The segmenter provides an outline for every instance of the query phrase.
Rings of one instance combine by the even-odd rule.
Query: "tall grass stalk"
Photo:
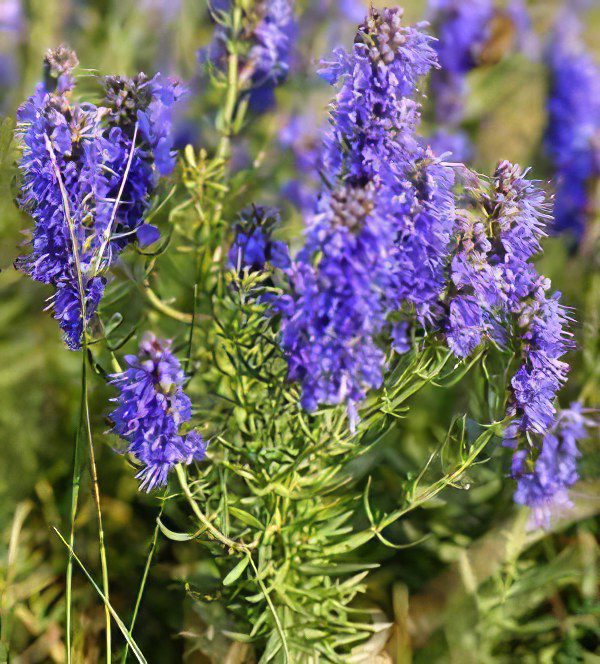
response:
[[[87,360],[84,353],[82,353],[81,386],[81,395],[78,424],[75,439],[75,444],[73,460],[73,469],[71,491],[69,545],[70,549],[67,566],[66,577],[66,647],[67,663],[71,664],[71,652],[72,646],[71,642],[72,626],[72,591],[73,559],[72,552],[75,542],[75,524],[78,507],[78,501],[82,470],[84,463],[80,438],[83,427],[84,403],[86,388],[86,368]]]
[[[99,544],[103,586],[103,592],[106,599],[105,608],[106,640],[106,660],[110,663],[112,659],[111,644],[111,614],[108,606],[109,594],[108,568],[104,537],[98,480],[90,418],[87,379],[87,324],[85,291],[77,241],[74,224],[71,216],[68,196],[50,139],[46,136],[46,144],[61,193],[65,218],[70,233],[80,301],[82,321],[82,394],[80,412],[80,423],[85,427],[87,440],[93,494],[97,515]],[[74,526],[77,510],[80,479],[81,474],[75,463],[73,477],[71,512],[71,529],[70,538],[72,538],[67,572],[70,577],[68,579],[69,589],[67,601],[68,625],[68,630],[70,634],[72,619],[72,558],[74,549],[75,531]],[[81,427],[78,427],[76,439],[76,456],[80,447],[79,438]],[[70,635],[68,639],[68,661],[71,662],[70,645]]]
[[[142,598],[145,588],[154,554],[157,548],[159,531],[160,531],[160,521],[164,507],[164,498],[157,516],[156,523],[147,556],[145,565],[137,595],[129,629],[129,633],[132,634],[135,626]],[[129,650],[129,642],[127,642],[124,649],[121,660],[122,664],[126,663]]]

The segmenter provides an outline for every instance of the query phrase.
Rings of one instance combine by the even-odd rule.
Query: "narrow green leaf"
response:
[[[247,525],[262,531],[262,530],[266,529],[261,522],[255,517],[251,514],[245,511],[235,507],[230,506],[229,509],[230,514],[237,518],[243,523]]]
[[[147,661],[131,635],[128,629],[123,622],[91,575],[78,557],[73,551],[68,543],[57,528],[52,528],[69,551],[72,557],[79,566],[91,584],[103,601],[109,612],[113,618],[140,664],[147,664]]]
[[[263,655],[260,662],[265,664],[273,660],[277,653],[281,650],[282,646],[282,642],[278,632],[274,631],[267,642]]]
[[[243,633],[234,632],[226,630],[221,631],[226,637],[238,642],[246,643],[250,643],[254,640],[251,636]]]
[[[250,557],[246,556],[241,559],[227,575],[223,581],[223,586],[228,586],[234,583],[241,575],[249,564]]]
[[[195,539],[200,535],[207,529],[203,527],[196,532],[191,534],[187,533],[179,533],[171,530],[165,526],[162,522],[160,518],[157,518],[157,522],[160,529],[163,534],[169,539],[179,542],[189,541]]]
[[[304,573],[312,575],[333,576],[362,571],[366,569],[376,569],[380,566],[379,563],[344,563],[337,565],[319,565],[307,563],[299,566],[299,570]]]
[[[325,548],[323,553],[328,556],[347,553],[356,549],[374,537],[374,532],[370,530],[366,531],[360,532],[350,537],[346,540],[337,544]]]

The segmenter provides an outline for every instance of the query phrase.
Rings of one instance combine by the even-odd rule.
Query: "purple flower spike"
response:
[[[258,3],[259,20],[254,31],[254,45],[250,48],[249,60],[252,65],[253,79],[256,85],[260,86],[268,82],[275,86],[284,81],[289,71],[291,43],[294,29],[293,10],[293,3],[289,0],[264,0]]]
[[[99,306],[106,280],[102,275],[126,246],[137,239],[143,244],[158,240],[158,229],[143,222],[159,177],[172,171],[175,160],[170,136],[172,108],[184,92],[181,84],[158,75],[149,80],[142,74],[132,79],[109,77],[103,79],[105,93],[104,106],[74,102],[71,94],[75,84],[73,70],[78,63],[75,53],[63,46],[49,51],[44,61],[44,78],[33,95],[18,109],[16,133],[23,151],[19,165],[22,178],[18,203],[34,220],[30,253],[16,261],[16,266],[36,280],[53,286],[56,292],[50,299],[50,307],[59,323],[68,347],[73,350],[81,348],[84,325],[79,280],[84,292],[87,326]]]
[[[467,357],[484,337],[503,347],[510,343],[519,349],[523,363],[511,381],[513,395],[508,414],[516,416],[516,428],[522,435],[526,432],[544,434],[554,423],[554,401],[557,393],[566,380],[568,366],[560,359],[572,346],[572,337],[567,327],[568,317],[558,294],[548,295],[549,281],[538,274],[531,260],[540,250],[540,239],[545,235],[545,225],[550,219],[544,193],[536,182],[528,180],[518,166],[503,161],[496,170],[490,193],[483,202],[489,218],[484,222],[469,216],[460,220],[456,249],[451,265],[451,277],[457,294],[451,302],[447,330],[448,344],[458,357]],[[519,437],[513,432],[508,438]]]
[[[554,163],[556,171],[556,194],[554,211],[555,219],[553,230],[557,232],[570,231],[579,242],[584,235],[588,220],[594,213],[594,185],[600,178],[600,67],[586,50],[581,37],[581,23],[574,10],[566,10],[560,14],[547,51],[547,60],[551,75],[551,89],[547,105],[548,121],[545,140],[547,150]]]
[[[168,475],[174,466],[180,463],[187,464],[204,459],[207,445],[200,434],[195,431],[182,435],[179,428],[191,419],[191,401],[183,390],[185,374],[178,359],[171,352],[171,342],[158,340],[153,334],[146,334],[140,343],[139,354],[125,357],[129,369],[112,376],[112,382],[120,392],[114,400],[117,406],[110,416],[114,423],[113,431],[129,443],[128,450],[143,466],[136,477],[141,480],[140,488],[148,491],[166,484]]]
[[[359,28],[351,54],[338,48],[331,61],[324,64],[320,74],[339,90],[330,108],[330,127],[324,139],[323,156],[317,159],[331,185],[323,190],[307,226],[306,242],[289,272],[291,292],[277,304],[282,314],[282,346],[288,360],[289,378],[302,384],[302,406],[313,411],[321,404],[346,404],[352,429],[358,421],[358,409],[368,390],[381,386],[386,357],[378,342],[383,333],[391,335],[398,353],[410,350],[406,321],[397,319],[392,330],[387,316],[392,312],[414,311],[420,323],[430,323],[442,314],[441,299],[455,211],[453,191],[454,173],[421,144],[415,133],[420,119],[420,106],[415,100],[417,80],[437,64],[430,38],[417,27],[403,26],[401,9],[372,10]]]
[[[569,488],[573,486],[579,478],[577,471],[577,460],[581,455],[576,444],[587,435],[587,428],[593,426],[594,422],[585,416],[581,404],[575,403],[568,409],[562,410],[557,416],[555,425],[543,437],[541,450],[536,460],[530,464],[527,463],[527,452],[521,450],[515,454],[512,469],[512,475],[518,482],[514,501],[531,509],[529,528],[549,528],[553,517],[559,516],[564,510],[572,507],[569,495]]]

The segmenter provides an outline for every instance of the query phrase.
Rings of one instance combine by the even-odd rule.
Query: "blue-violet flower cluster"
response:
[[[536,182],[528,180],[518,166],[503,161],[497,168],[489,193],[483,195],[480,203],[486,214],[483,221],[466,213],[459,222],[459,231],[451,267],[452,286],[447,319],[447,342],[458,357],[467,357],[486,339],[503,348],[512,349],[520,360],[520,366],[511,380],[511,395],[507,414],[514,418],[505,433],[505,444],[515,450],[515,463],[519,464],[534,451],[529,443],[546,434],[557,425],[555,402],[558,391],[564,385],[569,367],[562,358],[573,344],[568,325],[569,318],[558,293],[550,293],[550,281],[539,274],[531,260],[540,250],[540,240],[550,216],[545,194]],[[547,451],[539,458],[546,459],[550,452],[549,442]]]
[[[531,507],[530,526],[548,528],[551,522],[551,518],[562,510],[572,507],[569,495],[569,489],[579,478],[577,470],[577,460],[581,455],[576,444],[586,436],[588,427],[593,426],[593,422],[585,416],[581,404],[575,402],[570,408],[560,411],[552,428],[543,438],[540,452],[535,461],[528,460],[528,452],[524,450],[519,451],[513,456],[512,475],[517,481],[517,488],[515,494],[515,502]]]
[[[19,108],[16,132],[23,150],[19,166],[21,177],[20,206],[32,216],[34,223],[31,252],[17,261],[17,266],[36,280],[55,287],[50,306],[61,327],[67,345],[74,350],[81,346],[84,327],[91,320],[102,297],[105,281],[104,272],[127,245],[136,240],[143,245],[158,239],[158,230],[143,221],[160,174],[168,174],[174,165],[170,132],[172,107],[184,90],[179,84],[158,75],[148,80],[142,73],[132,80],[113,77],[104,78],[105,97],[101,106],[73,102],[71,98],[75,83],[72,70],[78,64],[75,54],[63,46],[48,52],[44,65],[44,79],[30,98]]]
[[[451,274],[454,292],[450,301],[447,328],[448,344],[458,357],[467,357],[486,338],[503,348],[516,341],[524,362],[512,380],[513,396],[510,412],[518,417],[508,438],[519,431],[543,434],[552,426],[554,419],[554,398],[566,379],[567,365],[560,359],[571,346],[571,335],[567,328],[567,315],[559,301],[560,293],[548,294],[550,282],[538,273],[530,259],[541,250],[540,241],[549,218],[545,195],[536,182],[528,180],[518,166],[503,161],[497,168],[489,194],[483,196],[482,205],[488,217],[481,220],[465,214],[459,223],[459,232],[451,267]],[[515,328],[519,332],[513,340]]]
[[[579,242],[586,231],[586,223],[594,211],[594,189],[600,181],[600,67],[586,50],[581,38],[580,20],[574,11],[564,11],[559,16],[546,54],[551,76],[551,89],[547,105],[548,115],[548,125],[546,135],[546,145],[556,170],[556,194],[554,210],[555,221],[554,228],[557,232],[570,231]]]
[[[357,406],[363,399],[368,388],[380,386],[385,356],[374,340],[383,325],[385,317],[384,294],[388,279],[386,265],[390,258],[393,229],[380,214],[374,203],[374,187],[341,186],[321,198],[307,244],[290,269],[291,293],[280,301],[279,308],[282,313],[282,346],[288,359],[289,379],[300,382],[302,389],[302,405],[309,411],[315,410],[319,404],[347,404],[351,423],[357,421]],[[311,256],[318,247],[322,253],[317,266],[312,265]]]
[[[157,339],[153,334],[146,334],[140,343],[139,354],[126,356],[127,370],[112,376],[112,382],[120,392],[114,400],[117,406],[110,416],[114,424],[113,431],[129,443],[128,450],[143,466],[136,477],[141,480],[140,488],[149,491],[166,483],[168,474],[173,467],[180,463],[186,464],[204,459],[207,446],[201,435],[194,430],[184,435],[180,432],[181,426],[191,420],[191,401],[183,390],[185,374],[179,361],[172,352],[170,342]]]
[[[444,270],[454,218],[453,173],[421,145],[416,135],[420,114],[419,104],[413,99],[418,79],[437,63],[430,38],[417,27],[403,27],[401,9],[387,9],[380,12],[372,10],[357,34],[352,52],[336,49],[333,61],[325,64],[321,74],[340,89],[331,107],[331,126],[325,137],[322,156],[323,171],[332,184],[323,191],[308,225],[306,243],[289,272],[291,293],[281,300],[282,322],[282,345],[289,362],[289,378],[301,382],[303,406],[312,411],[320,404],[347,404],[352,424],[357,420],[357,407],[369,389],[380,386],[386,357],[376,341],[386,328],[387,314],[405,307],[412,308],[421,322],[432,321],[440,311],[439,301],[444,285]],[[405,334],[398,335],[399,327],[395,327],[396,347],[406,350]]]
[[[235,238],[228,254],[228,264],[230,268],[241,271],[245,269],[251,271],[259,271],[264,269],[267,265],[284,270],[290,267],[289,251],[286,243],[273,239],[272,235],[274,231],[280,224],[279,212],[273,208],[255,206],[242,212],[239,219],[234,228]]]

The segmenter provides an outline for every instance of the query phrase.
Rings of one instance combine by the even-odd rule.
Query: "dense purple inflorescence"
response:
[[[17,130],[22,150],[19,166],[21,177],[20,205],[35,221],[30,253],[17,261],[17,265],[34,279],[55,286],[51,307],[62,328],[66,342],[72,350],[81,346],[83,330],[82,299],[85,303],[86,323],[90,321],[101,299],[104,283],[102,273],[127,244],[136,239],[142,244],[158,239],[158,231],[142,221],[160,174],[170,173],[174,164],[171,141],[169,137],[171,109],[183,91],[179,83],[157,76],[150,80],[141,75],[132,80],[110,77],[104,79],[106,95],[102,106],[72,102],[71,95],[75,82],[71,71],[78,64],[75,54],[63,46],[48,52],[45,62],[45,76],[33,95],[19,108]]]
[[[413,97],[418,79],[436,64],[430,38],[417,28],[402,26],[400,9],[378,11],[372,10],[357,34],[352,53],[337,49],[334,60],[324,64],[321,74],[339,90],[331,108],[331,126],[325,137],[322,157],[323,169],[332,186],[323,191],[308,225],[306,243],[290,271],[291,293],[280,301],[282,316],[282,345],[289,362],[289,377],[302,385],[302,404],[311,411],[321,404],[347,404],[352,424],[357,420],[357,408],[369,388],[380,386],[386,358],[376,339],[385,331],[388,313],[411,307],[422,321],[431,321],[439,312],[438,301],[444,285],[443,274],[454,216],[453,173],[422,147],[415,134],[421,112]],[[397,335],[396,348],[406,348],[405,335]]]
[[[449,325],[447,331],[450,346],[459,357],[468,356],[484,335],[501,345],[505,345],[507,338],[500,327],[506,324],[506,316],[519,315],[522,329],[526,323],[524,301],[531,297],[542,298],[547,285],[528,260],[541,250],[539,243],[548,214],[543,191],[533,182],[526,179],[518,166],[503,162],[497,168],[490,193],[484,195],[482,203],[488,218],[483,220],[468,213],[463,214],[457,225],[458,235],[451,266],[454,296],[451,302]]]
[[[522,357],[522,365],[512,380],[513,398],[508,412],[517,418],[508,436],[509,440],[525,432],[544,434],[554,421],[554,402],[556,394],[565,381],[568,367],[561,359],[572,344],[565,311],[559,301],[559,293],[548,295],[550,282],[538,273],[530,259],[540,251],[540,240],[549,217],[544,193],[535,182],[527,180],[519,167],[503,161],[497,168],[489,195],[484,196],[483,204],[487,217],[482,221],[467,215],[460,223],[457,247],[452,262],[452,276],[454,295],[451,301],[447,332],[449,345],[458,357],[467,357],[485,337],[503,348],[516,342]]]
[[[525,449],[514,454],[512,469],[512,476],[517,479],[516,502],[531,508],[530,526],[548,528],[551,522],[551,518],[561,511],[572,506],[569,496],[569,489],[579,478],[577,470],[577,459],[581,455],[576,444],[587,435],[587,429],[594,423],[586,417],[580,404],[575,403],[568,409],[560,411],[553,426],[543,437],[539,455],[535,461],[527,462],[528,453]]]
[[[339,90],[331,110],[331,127],[325,139],[323,169],[329,179],[338,176],[359,181],[382,177],[394,168],[400,178],[406,169],[412,168],[418,148],[415,132],[419,119],[420,106],[412,97],[415,93],[418,79],[426,74],[437,62],[430,37],[416,27],[402,26],[402,10],[392,9],[379,14],[374,9],[357,33],[352,53],[337,48],[333,60],[324,64],[320,74],[332,85],[339,84]]]
[[[133,78],[109,77],[104,78],[105,95],[102,106],[109,111],[100,146],[107,166],[96,183],[96,232],[105,232],[112,225],[113,234],[108,250],[108,260],[135,239],[142,245],[147,245],[159,238],[158,230],[142,222],[150,203],[150,196],[157,186],[159,176],[170,174],[174,168],[175,160],[171,130],[173,109],[186,91],[178,81],[158,74],[149,80],[143,73]],[[117,199],[122,186],[121,204],[115,207],[114,203]],[[137,134],[135,145],[132,139]]]
[[[329,194],[322,197],[304,248],[290,272],[292,293],[279,304],[283,314],[282,329],[282,344],[288,358],[290,379],[302,383],[302,406],[312,411],[321,403],[330,404],[347,403],[352,422],[356,419],[356,405],[364,398],[367,388],[381,384],[384,354],[378,347],[374,338],[382,328],[385,319],[384,296],[389,277],[386,264],[389,260],[393,229],[374,205],[374,186],[364,188],[342,185]],[[312,255],[319,250],[322,254],[317,266],[312,265]]]
[[[390,192],[395,207],[396,235],[392,256],[392,269],[393,279],[388,296],[388,307],[393,310],[408,306],[415,314],[418,321],[423,325],[435,324],[443,313],[440,301],[446,283],[446,268],[456,213],[453,189],[455,178],[454,171],[437,160],[430,151],[426,151],[418,155],[420,159],[411,171],[407,182],[401,183],[394,174],[395,183]]]
[[[294,28],[293,7],[291,0],[263,0],[257,4],[256,11],[259,19],[253,32],[254,43],[251,48],[248,57],[252,68],[254,84],[262,85],[268,82],[277,85],[284,81],[289,71],[291,42]]]
[[[114,423],[113,431],[129,443],[128,450],[143,466],[137,476],[141,481],[140,488],[149,491],[166,483],[168,474],[173,467],[180,463],[186,464],[204,459],[207,445],[198,432],[192,431],[184,435],[180,433],[181,426],[191,419],[191,401],[183,390],[185,374],[178,359],[172,354],[170,342],[158,340],[154,335],[148,334],[141,341],[138,356],[130,355],[125,358],[128,366],[127,370],[112,376],[112,382],[120,392],[114,400],[117,406],[110,416]]]
[[[551,76],[551,88],[548,103],[548,125],[546,135],[547,150],[553,161],[556,171],[556,194],[554,212],[555,219],[554,231],[571,231],[577,240],[581,240],[586,230],[586,223],[594,209],[594,190],[600,179],[600,67],[586,50],[581,38],[581,27],[579,19],[574,11],[568,10],[559,15],[547,53],[547,59]]]
[[[550,293],[550,281],[539,274],[531,260],[540,250],[540,242],[546,224],[550,219],[544,193],[534,181],[527,180],[520,168],[503,161],[498,167],[489,191],[480,201],[487,217],[482,220],[465,214],[459,223],[459,233],[451,267],[452,286],[446,332],[449,346],[458,357],[468,357],[485,339],[515,352],[521,363],[511,382],[511,395],[507,413],[514,419],[505,432],[505,444],[515,450],[515,467],[520,467],[534,451],[530,443],[559,425],[555,404],[558,391],[565,384],[568,367],[562,358],[573,345],[566,309],[560,304],[560,293]],[[516,495],[516,500],[537,507],[523,487],[534,487],[537,480],[524,479]],[[553,453],[552,440],[546,436],[538,462],[541,470]]]
[[[323,66],[322,75],[338,88],[320,160],[328,184],[321,193],[315,211],[308,219],[305,244],[288,271],[290,291],[276,303],[282,319],[282,347],[288,360],[289,378],[300,383],[302,405],[311,412],[321,404],[345,404],[353,427],[358,419],[358,408],[369,390],[382,384],[386,356],[378,342],[388,334],[394,350],[401,354],[411,349],[411,326],[416,324],[438,337],[442,332],[455,356],[467,358],[486,342],[513,353],[521,363],[511,381],[507,414],[513,419],[505,434],[505,443],[515,450],[515,462],[536,456],[530,443],[557,426],[556,396],[566,379],[568,367],[562,358],[572,345],[567,313],[547,279],[538,273],[532,260],[541,250],[540,241],[551,218],[544,191],[516,165],[501,161],[490,183],[466,172],[466,194],[472,203],[467,210],[457,210],[454,196],[455,170],[435,156],[417,135],[421,107],[414,99],[418,79],[437,64],[430,38],[417,29],[402,26],[400,10],[372,11],[359,30],[351,54],[337,49],[334,59]],[[453,53],[456,68],[468,66],[466,53]]]

